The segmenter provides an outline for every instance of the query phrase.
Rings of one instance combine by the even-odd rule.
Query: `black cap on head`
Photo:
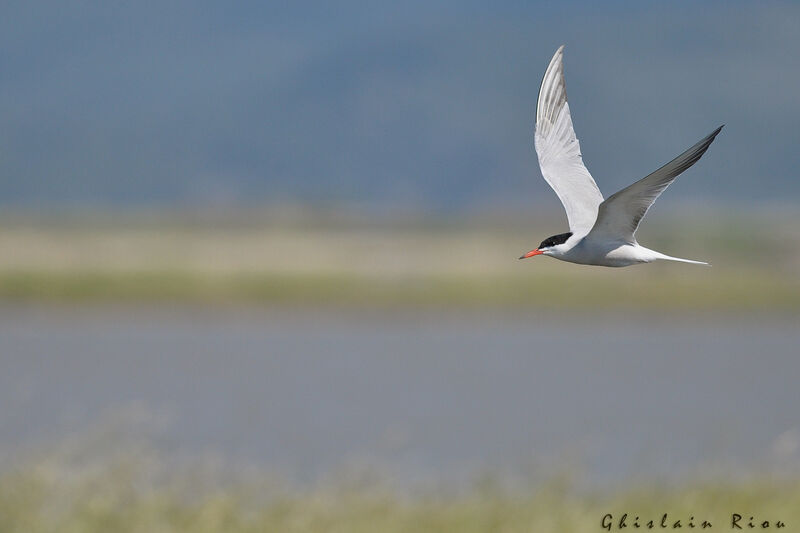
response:
[[[560,234],[550,237],[546,239],[539,245],[539,249],[545,248],[561,244],[565,242],[573,235],[571,231],[566,233]]]

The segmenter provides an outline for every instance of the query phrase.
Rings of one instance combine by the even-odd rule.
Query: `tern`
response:
[[[700,159],[721,130],[721,126],[671,161],[647,176],[605,199],[583,162],[579,143],[574,131],[565,88],[562,45],[555,53],[544,75],[538,97],[534,143],[542,175],[558,196],[565,209],[570,231],[546,239],[535,249],[523,255],[520,259],[543,255],[578,264],[618,267],[663,260],[708,265],[704,262],[672,257],[640,245],[635,238],[637,228],[650,207],[660,195],[677,177]]]

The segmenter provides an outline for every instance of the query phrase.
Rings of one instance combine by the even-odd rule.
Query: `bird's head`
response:
[[[528,252],[520,257],[519,259],[523,259],[539,255],[557,255],[564,252],[568,249],[565,245],[566,241],[573,235],[571,232],[561,234],[552,236],[541,242],[537,249]]]

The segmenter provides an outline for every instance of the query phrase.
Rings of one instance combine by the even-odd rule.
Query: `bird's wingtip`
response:
[[[718,127],[713,131],[709,134],[708,134],[704,140],[708,140],[710,144],[721,131],[725,125],[723,124]]]

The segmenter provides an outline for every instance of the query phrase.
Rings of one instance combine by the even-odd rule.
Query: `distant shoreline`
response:
[[[638,276],[630,280],[620,278],[599,283],[595,278],[582,278],[576,274],[540,277],[510,276],[411,277],[399,279],[371,279],[358,276],[309,274],[292,275],[268,273],[208,274],[184,271],[118,272],[97,270],[61,272],[33,271],[0,272],[0,305],[25,303],[118,304],[166,303],[212,306],[247,305],[319,309],[400,309],[524,311],[543,306],[554,310],[620,312],[639,311],[672,313],[687,312],[769,313],[794,315],[800,313],[800,286],[788,279],[758,278],[747,280],[734,276],[699,278],[668,278],[660,281]]]
[[[657,264],[615,269],[565,264],[544,257],[521,263],[516,257],[559,228],[559,223],[539,220],[530,227],[516,220],[485,217],[434,219],[407,217],[372,220],[329,213],[325,217],[307,220],[293,212],[283,215],[254,210],[217,213],[168,211],[125,213],[116,218],[107,213],[41,216],[5,214],[0,220],[0,305],[39,304],[130,304],[144,303],[216,306],[252,305],[271,308],[332,309],[403,309],[521,311],[543,308],[568,311],[779,314],[800,315],[800,239],[793,224],[746,213],[734,213],[724,218],[698,215],[660,220],[644,229],[639,241],[671,254],[712,262],[712,267]]]

